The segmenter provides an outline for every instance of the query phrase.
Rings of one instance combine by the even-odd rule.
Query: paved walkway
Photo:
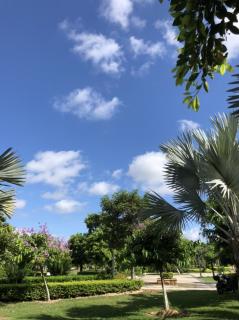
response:
[[[210,291],[216,290],[216,282],[211,284],[207,284],[203,283],[201,278],[199,274],[194,273],[190,273],[188,274],[184,274],[176,275],[173,277],[177,279],[177,285],[173,286],[166,286],[168,291],[169,290],[200,290],[212,290]],[[157,284],[157,280],[159,277],[159,275],[153,275],[147,274],[149,275],[142,276],[141,278],[144,282],[143,290],[161,290],[161,285]],[[203,276],[211,276],[211,274],[203,274]]]

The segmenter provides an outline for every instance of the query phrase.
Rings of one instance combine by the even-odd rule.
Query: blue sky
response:
[[[1,151],[12,145],[23,160],[28,172],[28,180],[24,187],[17,190],[17,208],[10,223],[18,227],[36,226],[40,223],[47,223],[51,232],[57,235],[66,237],[78,231],[85,231],[84,220],[88,213],[100,211],[99,204],[101,196],[122,189],[130,190],[138,188],[141,193],[151,188],[168,197],[168,191],[164,184],[162,171],[165,160],[158,147],[162,143],[179,134],[183,129],[200,126],[205,129],[209,127],[209,118],[216,113],[226,111],[226,90],[229,77],[217,77],[210,85],[210,93],[201,95],[201,110],[195,113],[182,104],[182,88],[175,86],[171,71],[174,65],[178,46],[175,40],[175,31],[171,27],[167,0],[163,6],[156,0],[93,0],[81,1],[51,0],[33,1],[29,0],[17,1],[9,0],[0,2],[0,32],[1,44],[0,75],[1,121],[0,132],[2,139]],[[239,41],[234,37],[229,37],[228,41],[231,63],[236,63],[236,59],[239,55]],[[188,233],[195,234],[195,225]]]

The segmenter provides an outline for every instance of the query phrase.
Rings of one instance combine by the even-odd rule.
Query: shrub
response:
[[[65,250],[65,251],[58,248],[53,248],[48,252],[50,253],[49,258],[47,262],[47,268],[49,272],[53,275],[66,275],[70,271],[71,265],[71,259],[69,251]]]
[[[138,280],[97,280],[95,281],[88,281],[53,283],[49,283],[49,287],[50,293],[52,299],[58,299],[73,298],[81,296],[90,296],[103,294],[110,293],[118,293],[122,292],[138,290],[142,285],[142,281]],[[25,284],[4,284],[0,286],[0,301],[23,301],[42,300],[46,300],[44,287],[42,284],[34,283],[29,283]]]
[[[172,279],[173,277],[173,272],[163,272],[163,278],[166,279]]]
[[[201,268],[188,268],[188,271],[186,272],[193,273],[200,273],[200,269]],[[208,268],[204,269],[201,269],[202,272],[204,273],[208,273],[212,272],[211,269],[206,269]]]
[[[117,272],[114,278],[115,279],[126,279],[127,278],[127,274],[122,272],[118,272],[118,274]]]
[[[80,271],[76,274],[81,275],[97,275],[101,272],[91,271]]]
[[[64,282],[81,281],[85,281],[96,280],[101,279],[99,275],[69,275],[65,276],[50,276],[46,277],[46,281],[49,283],[56,282]],[[22,283],[42,283],[43,281],[41,276],[28,276],[23,279]],[[2,278],[1,280],[0,278],[0,284],[8,284],[9,282],[10,281],[6,278]]]

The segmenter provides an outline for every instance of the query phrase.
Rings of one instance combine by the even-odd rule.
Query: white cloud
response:
[[[132,68],[131,73],[133,76],[137,76],[141,77],[148,73],[149,70],[154,63],[153,61],[148,61],[144,63],[137,69],[136,68]]]
[[[163,195],[171,194],[171,190],[166,186],[164,179],[164,167],[166,163],[166,156],[161,152],[148,152],[138,156],[136,156],[133,160],[129,166],[128,174],[134,181],[134,182],[144,190],[152,190],[157,192]]]
[[[106,195],[111,194],[118,191],[120,188],[118,185],[110,183],[103,181],[99,181],[101,182],[96,182],[90,185],[88,189],[88,192],[92,195],[102,196]]]
[[[43,183],[48,184],[53,186],[62,187],[73,180],[79,175],[82,170],[86,168],[86,165],[83,161],[81,155],[79,151],[57,151],[59,152],[51,151],[47,151],[43,152],[39,152],[35,155],[34,159],[27,163],[26,168],[28,172],[28,183]]]
[[[163,43],[158,41],[158,42],[153,43],[148,41],[149,42],[146,42],[142,39],[137,38],[133,36],[131,36],[130,39],[130,45],[131,49],[135,56],[144,55],[148,56],[153,59],[155,58],[164,56],[166,52],[166,49]]]
[[[189,229],[188,229],[183,232],[184,236],[189,240],[196,241],[201,239],[202,238],[200,234],[200,228],[196,227],[194,227]]]
[[[145,20],[133,15],[134,7],[134,3],[142,5],[148,4],[152,4],[155,0],[102,0],[102,3],[100,8],[100,12],[103,17],[110,22],[120,26],[122,29],[127,30],[131,24],[132,26],[139,28],[143,28],[147,25]]]
[[[80,118],[83,118],[91,120],[107,120],[111,118],[119,107],[121,103],[117,97],[113,97],[112,99],[107,101],[101,94],[95,91],[91,87],[87,87],[82,89],[77,89],[73,91],[68,95],[61,99],[57,99],[54,104],[54,108],[59,111],[67,113],[71,113],[75,115]]]
[[[237,34],[229,33],[228,32],[227,37],[225,43],[226,47],[227,45],[228,53],[228,58],[231,59],[235,59],[239,57],[239,36]],[[239,22],[235,23],[234,24],[238,29],[239,27]],[[237,17],[239,21],[239,14]]]
[[[143,5],[146,4],[152,4],[156,2],[155,0],[133,0],[134,2],[142,5],[143,3]]]
[[[162,20],[157,20],[155,23],[155,28],[161,31],[162,35],[164,39],[168,45],[174,46],[178,48],[180,45],[178,41],[177,40],[177,34],[175,30],[172,25],[172,24],[169,20],[165,20],[161,21]]]
[[[86,182],[83,182],[79,183],[77,188],[79,192],[87,192],[88,190],[88,183]]]
[[[195,130],[201,127],[200,126],[198,123],[197,123],[193,121],[189,120],[182,119],[184,120],[180,120],[178,121],[180,125],[180,130],[184,131],[188,131]]]
[[[118,74],[123,71],[122,64],[123,56],[123,52],[120,45],[113,38],[108,38],[102,34],[91,33],[87,32],[78,32],[77,30],[70,27],[68,21],[64,21],[60,23],[60,27],[67,35],[69,39],[73,41],[74,45],[73,48],[73,52],[78,55],[85,60],[90,62],[100,70],[105,73],[110,74]]]
[[[120,25],[123,29],[127,29],[129,25],[130,21],[129,23],[130,16],[133,11],[133,1],[131,0],[103,0],[102,3],[100,10],[102,16],[103,16],[110,22]]]
[[[85,206],[85,203],[83,203],[70,199],[63,199],[58,201],[53,204],[45,206],[45,209],[49,211],[51,211],[62,214],[67,214],[79,211]]]
[[[22,199],[16,199],[15,206],[16,209],[23,209],[26,205],[26,201]]]
[[[116,169],[118,170],[114,170],[112,173],[112,177],[115,179],[120,179],[122,177],[123,171],[122,169]]]
[[[45,192],[42,196],[42,198],[52,200],[59,200],[63,198],[67,195],[68,191],[65,189],[59,189],[61,190],[56,190],[52,192]]]
[[[235,59],[239,57],[239,36],[230,32],[228,32],[224,43],[226,46],[228,50],[228,59],[230,60]],[[237,16],[238,22],[234,23],[234,24],[238,29],[239,27],[239,13]],[[216,17],[215,20],[216,23],[220,23],[221,21],[222,20]],[[227,22],[229,21],[226,17],[225,21]],[[232,11],[229,7],[229,12],[233,12]]]
[[[131,18],[131,22],[133,26],[139,29],[143,29],[146,25],[146,20],[140,18],[136,16],[134,16]]]

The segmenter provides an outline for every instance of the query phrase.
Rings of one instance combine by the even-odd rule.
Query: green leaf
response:
[[[190,104],[192,97],[190,96],[188,96],[184,98],[183,103],[187,104],[188,106]]]
[[[190,105],[194,111],[198,111],[200,106],[200,104],[198,96],[196,96],[192,101],[190,104]]]
[[[187,81],[187,84],[185,89],[186,89],[187,92],[190,88],[192,84],[192,81]]]
[[[209,86],[207,81],[204,81],[203,83],[204,89],[207,93],[209,90]]]
[[[222,64],[219,69],[220,74],[223,75],[225,74],[226,70],[226,65],[224,64]]]
[[[196,80],[197,76],[198,78],[199,73],[197,72],[198,73],[194,73],[189,77],[189,81],[192,82],[195,80]]]
[[[230,30],[233,34],[237,34],[238,35],[239,34],[239,30],[236,26],[232,25],[231,24],[229,28]]]
[[[179,78],[178,76],[176,79],[176,84],[177,86],[182,84],[183,82],[183,78],[181,77]]]
[[[187,14],[183,16],[182,20],[182,24],[185,25],[189,25],[191,21],[191,16]]]

